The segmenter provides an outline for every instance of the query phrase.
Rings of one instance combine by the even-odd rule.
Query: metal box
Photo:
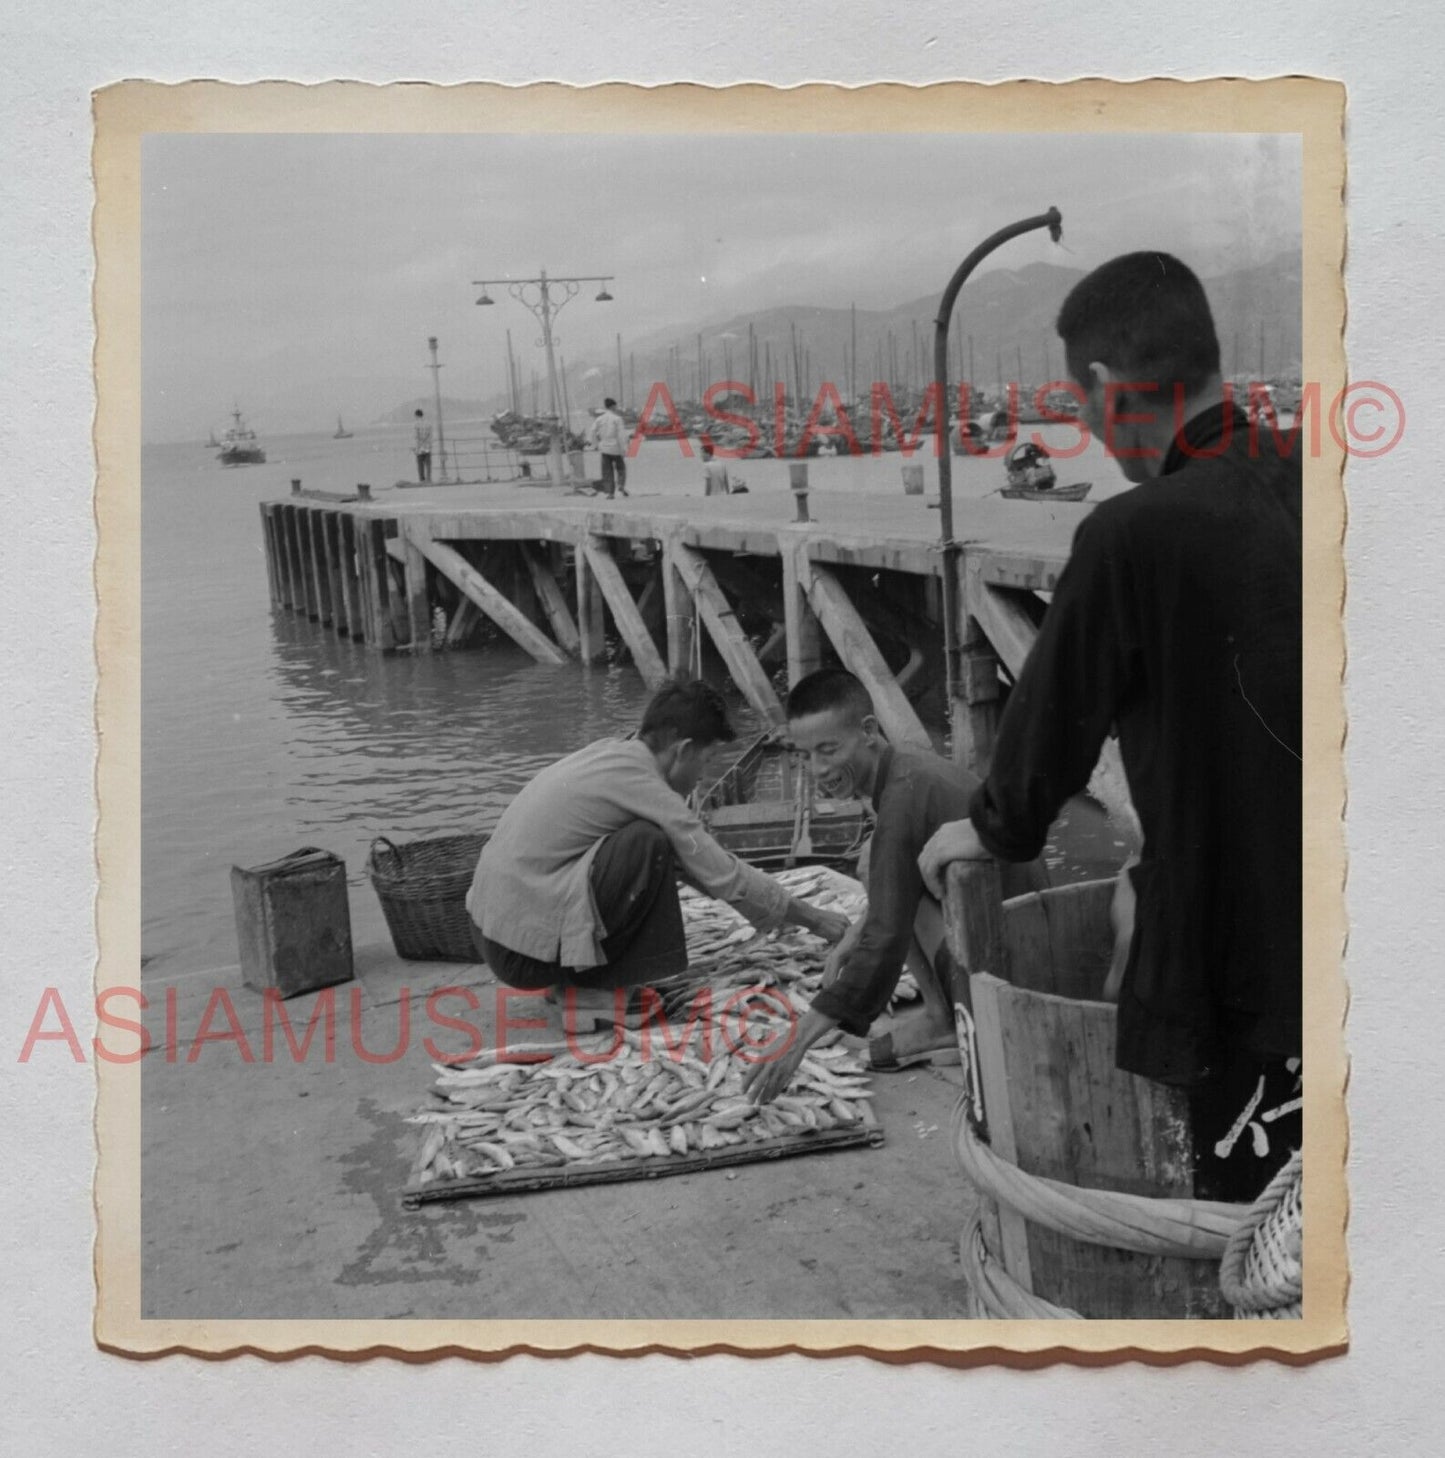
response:
[[[345,866],[340,856],[309,846],[269,864],[248,869],[232,866],[231,877],[243,982],[259,992],[273,987],[286,999],[353,978],[352,948]]]

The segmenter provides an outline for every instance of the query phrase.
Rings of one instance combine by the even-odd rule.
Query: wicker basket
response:
[[[380,902],[398,955],[407,960],[479,961],[465,902],[487,835],[471,834],[432,838],[397,845],[382,836],[373,840],[366,870]]]

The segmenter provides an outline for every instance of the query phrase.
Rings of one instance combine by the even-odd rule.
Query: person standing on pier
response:
[[[942,827],[923,849],[919,870],[935,895],[948,862],[963,859],[1025,860],[1037,854],[1060,807],[1085,787],[1106,736],[1117,726],[1123,762],[1144,836],[1141,859],[1128,874],[1135,915],[1118,994],[1116,1062],[1124,1070],[1191,1091],[1198,1198],[1252,1199],[1301,1139],[1298,1099],[1302,1030],[1301,462],[1261,446],[1223,386],[1216,332],[1204,290],[1193,272],[1171,255],[1147,251],[1115,258],[1079,282],[1057,319],[1070,373],[1086,393],[1083,419],[1138,489],[1103,502],[1081,523],[1043,624],[1002,715],[990,770],[964,817]],[[1239,1137],[1253,1116],[1255,1137]]]
[[[594,420],[590,428],[590,441],[600,450],[602,490],[609,499],[618,491],[624,496],[630,495],[626,489],[626,456],[628,436],[626,424],[616,410],[616,399],[606,397],[602,411]]]
[[[432,427],[424,421],[424,410],[417,408],[414,413],[416,423],[414,429],[414,450],[419,482],[430,482],[431,475]]]
[[[858,678],[842,668],[824,668],[802,678],[787,696],[788,733],[793,746],[807,754],[821,786],[841,794],[868,796],[876,816],[876,826],[858,870],[868,892],[867,912],[855,921],[827,959],[822,986],[799,1023],[795,1040],[775,1059],[758,1063],[745,1075],[744,1086],[759,1103],[784,1092],[808,1048],[835,1027],[864,1037],[886,1008],[906,967],[911,970],[923,996],[923,1007],[869,1043],[869,1064],[882,1072],[926,1061],[942,1050],[956,1050],[953,983],[939,900],[927,893],[917,859],[932,834],[944,823],[965,813],[979,781],[968,770],[926,749],[890,745],[884,738],[870,696]],[[1040,864],[1007,868],[1007,894],[1021,894],[1047,886],[1047,871]]]
[[[731,482],[726,463],[716,458],[714,448],[710,441],[704,440],[700,446],[704,463],[704,496],[731,494]]]
[[[716,749],[735,738],[721,694],[703,681],[666,684],[649,702],[635,737],[599,740],[541,771],[511,802],[481,853],[467,901],[477,949],[499,980],[514,988],[565,990],[568,1016],[587,1030],[593,1020],[608,1021],[638,1007],[614,990],[656,983],[685,971],[688,963],[677,876],[734,907],[761,930],[792,923],[835,943],[848,928],[848,918],[793,897],[778,881],[732,855],[715,841],[686,798],[708,773]]]

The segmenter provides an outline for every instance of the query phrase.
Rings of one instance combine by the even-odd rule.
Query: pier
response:
[[[780,724],[784,713],[774,678],[784,668],[789,683],[834,658],[869,687],[885,732],[894,742],[935,743],[929,725],[949,736],[954,757],[979,773],[986,771],[1003,689],[1024,661],[1088,504],[1012,502],[995,497],[958,502],[951,549],[940,542],[939,514],[916,489],[912,493],[764,492],[707,498],[683,493],[610,500],[536,486],[435,487],[346,497],[301,491],[260,507],[271,603],[276,610],[301,614],[379,653],[448,651],[475,645],[487,623],[542,663],[599,660],[612,633],[650,687],[674,673],[719,665],[763,720]],[[946,703],[943,624],[944,572],[955,572],[960,668],[952,703]],[[1108,809],[1116,809],[1123,786],[1111,743],[1093,787]]]

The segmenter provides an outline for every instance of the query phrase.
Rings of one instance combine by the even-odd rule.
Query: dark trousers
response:
[[[613,455],[603,452],[601,456],[601,483],[603,491],[609,496],[614,495],[615,488],[625,490],[626,482],[626,458],[619,455]]]
[[[419,481],[431,481],[431,452],[417,452],[416,459]]]
[[[607,962],[592,968],[572,968],[526,956],[494,941],[473,924],[473,936],[481,956],[500,981],[523,990],[558,986],[605,990],[652,983],[686,970],[688,963],[684,928],[678,895],[674,852],[664,832],[651,822],[634,821],[603,840],[594,859],[590,877],[593,900],[604,923],[601,944]]]

